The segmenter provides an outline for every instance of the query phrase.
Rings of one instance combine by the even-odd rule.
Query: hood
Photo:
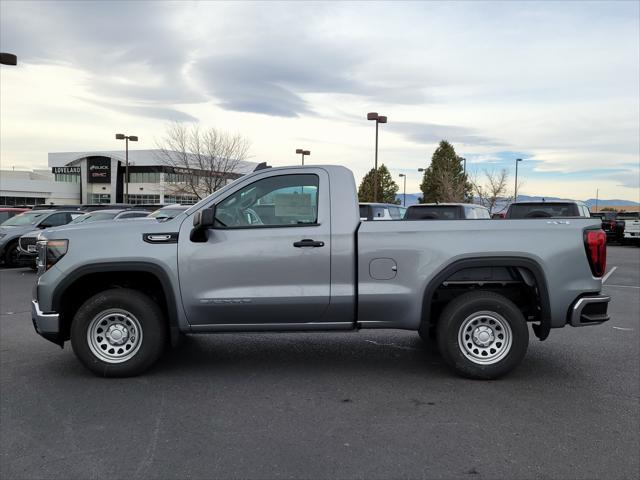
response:
[[[0,226],[0,233],[7,234],[7,235],[12,234],[22,234],[34,230],[34,225],[30,225],[8,226]]]
[[[87,223],[69,224],[53,228],[49,228],[42,232],[45,238],[50,239],[82,236],[85,233],[110,235],[115,239],[120,235],[135,233],[151,233],[160,231],[177,230],[183,218],[176,217],[168,221],[159,221],[154,218],[149,218],[143,217],[124,221],[99,221]]]

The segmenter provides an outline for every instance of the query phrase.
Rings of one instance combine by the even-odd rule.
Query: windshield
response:
[[[15,216],[7,220],[0,225],[5,226],[15,226],[32,225],[42,218],[47,213],[43,212],[27,212]]]
[[[173,218],[185,210],[186,209],[170,209],[166,208],[164,209],[160,209],[155,211],[148,215],[149,218],[164,219],[169,219]]]
[[[97,221],[111,220],[114,219],[117,213],[107,212],[96,212],[92,213],[83,215],[76,218],[71,222],[72,224],[85,223]]]

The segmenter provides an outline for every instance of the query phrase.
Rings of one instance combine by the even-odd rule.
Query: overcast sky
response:
[[[514,158],[524,158],[519,173],[525,181],[520,193],[587,199],[600,189],[600,197],[640,201],[640,37],[639,2],[494,2],[331,3],[114,2],[0,1],[0,49],[18,55],[19,67],[0,67],[0,168],[45,168],[49,151],[115,150],[124,146],[113,138],[116,132],[140,136],[139,149],[153,148],[169,121],[194,122],[246,135],[252,143],[252,159],[278,166],[297,162],[295,148],[310,149],[313,163],[341,164],[353,169],[358,181],[373,164],[374,124],[365,120],[368,110],[387,115],[390,123],[381,126],[379,158],[395,175],[408,174],[407,192],[418,191],[418,168],[427,166],[439,139],[448,139],[467,161],[469,172],[508,167],[512,176]]]

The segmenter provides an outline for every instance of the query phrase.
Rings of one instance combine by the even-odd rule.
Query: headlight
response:
[[[67,253],[68,247],[68,240],[65,239],[61,240],[37,240],[38,264],[38,272],[43,273],[49,269],[54,265]]]

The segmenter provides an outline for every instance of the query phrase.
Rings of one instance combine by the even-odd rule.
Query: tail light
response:
[[[596,277],[602,277],[606,269],[606,235],[604,231],[599,229],[600,230],[585,230],[584,235],[584,243],[587,256],[592,273]]]

